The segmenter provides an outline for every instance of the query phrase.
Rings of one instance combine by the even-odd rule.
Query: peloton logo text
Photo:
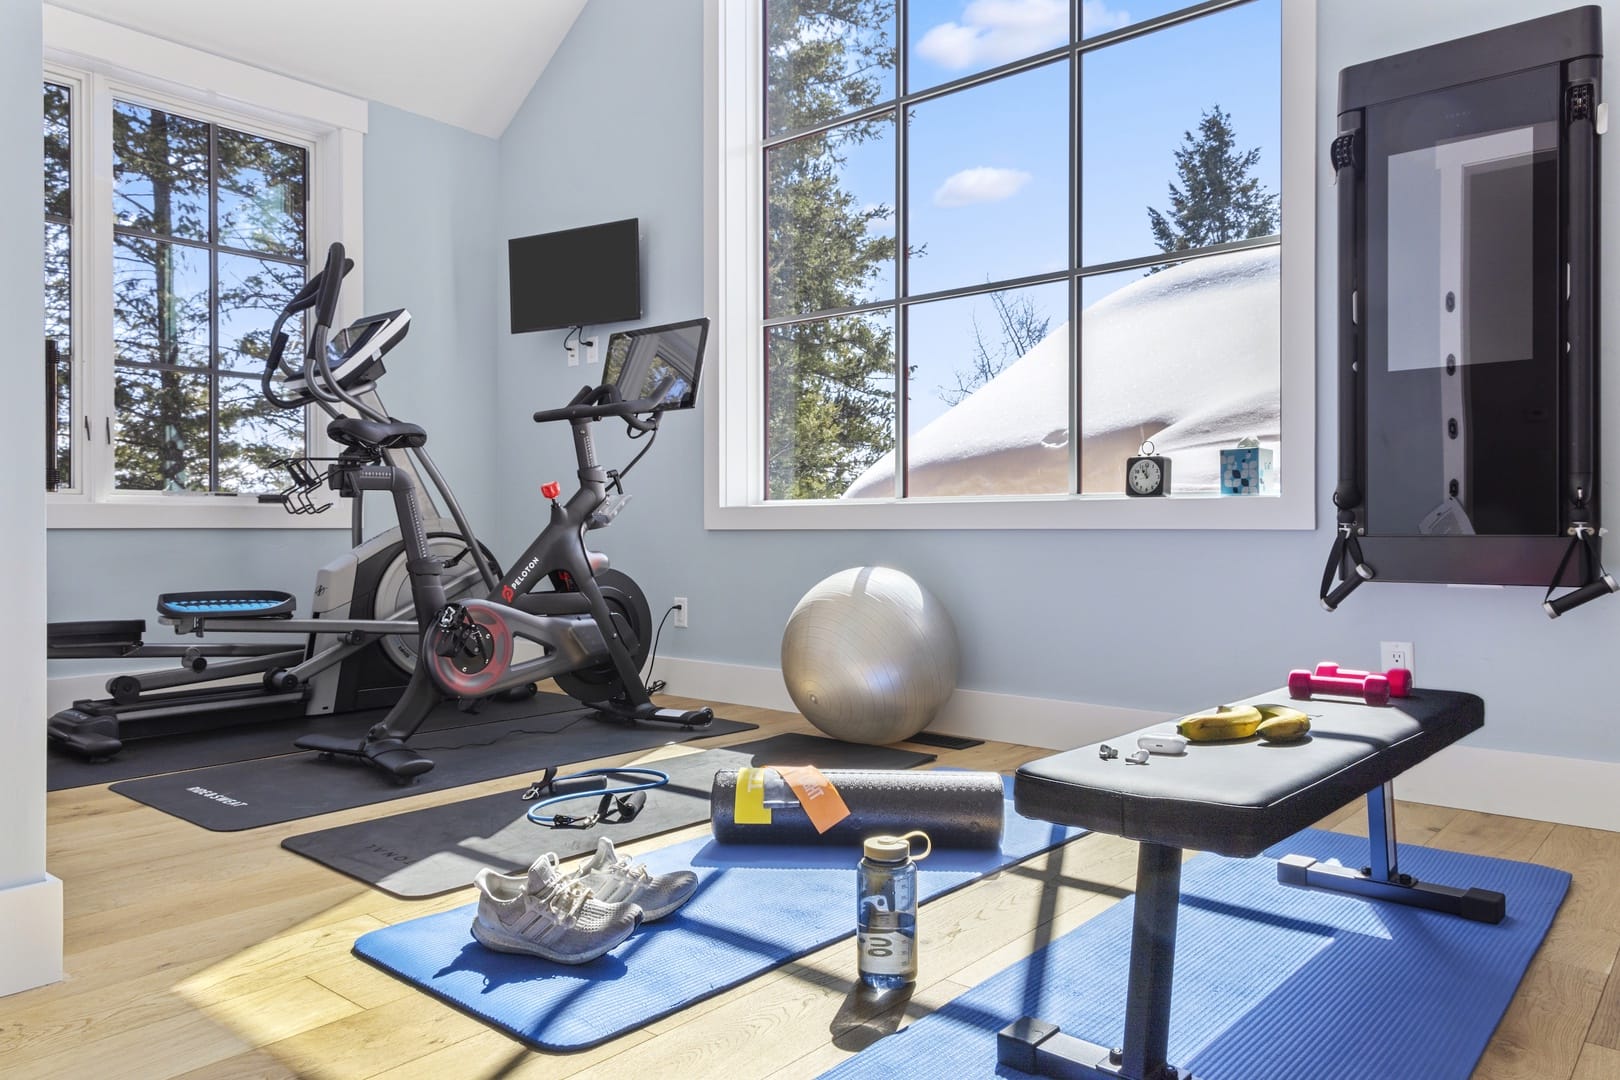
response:
[[[536,555],[510,583],[503,588],[502,595],[507,602],[511,602],[518,588],[520,588],[540,563],[540,557]]]

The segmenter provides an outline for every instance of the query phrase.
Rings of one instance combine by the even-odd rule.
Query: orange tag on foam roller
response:
[[[819,769],[813,766],[773,766],[797,796],[809,819],[819,833],[823,833],[850,815],[850,811],[835,787]]]

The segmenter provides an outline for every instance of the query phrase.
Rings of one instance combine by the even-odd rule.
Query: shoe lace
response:
[[[649,881],[651,876],[643,864],[634,864],[629,857],[621,857],[607,869],[609,873],[632,880]]]
[[[583,882],[571,881],[557,885],[545,898],[546,906],[559,917],[574,918],[586,902],[593,897],[593,893]]]

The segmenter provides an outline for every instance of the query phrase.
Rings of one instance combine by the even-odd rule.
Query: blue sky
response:
[[[1167,208],[1167,185],[1175,179],[1173,154],[1206,110],[1217,103],[1232,116],[1240,147],[1261,147],[1258,175],[1271,192],[1280,188],[1280,0],[1257,1],[1084,54],[1082,64],[1082,261],[1086,265],[1154,254],[1146,207]],[[1065,268],[1067,263],[1069,72],[1066,60],[916,106],[910,129],[910,244],[928,248],[910,267],[912,294]],[[911,87],[926,88],[1060,45],[1067,41],[1068,0],[909,0],[908,65]],[[911,397],[912,430],[946,410],[934,387],[952,384],[951,368],[969,366],[974,316],[990,337],[996,334],[994,311],[987,299],[947,301],[914,309],[909,329],[911,360],[918,366]],[[895,179],[892,138],[854,147],[845,165],[844,184],[864,202],[893,204]],[[1186,5],[1162,0],[1082,0],[1087,37]],[[1049,285],[1028,293],[1055,327],[1067,319],[1066,289]],[[1133,273],[1093,282],[1084,292],[1088,303],[1136,278]],[[885,276],[873,298],[892,294],[893,279]]]

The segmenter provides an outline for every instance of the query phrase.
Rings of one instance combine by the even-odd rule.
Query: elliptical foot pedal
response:
[[[404,783],[433,769],[434,762],[411,748],[402,740],[396,738],[353,740],[321,735],[305,735],[296,739],[294,745],[301,749],[312,750],[325,755],[356,758],[386,774],[399,783]]]
[[[290,618],[295,612],[295,599],[291,594],[270,590],[219,590],[170,593],[160,594],[157,604],[158,613],[167,618],[216,618],[253,619]]]

